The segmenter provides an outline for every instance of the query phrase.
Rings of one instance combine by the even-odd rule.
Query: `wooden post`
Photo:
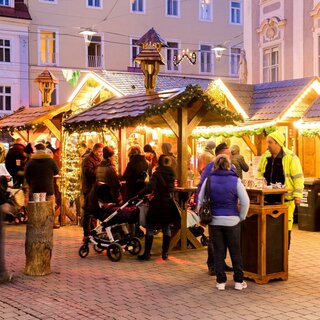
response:
[[[34,202],[30,201],[28,204],[28,208],[29,218],[27,224],[25,249],[26,261],[25,273],[28,275],[39,276],[50,274],[51,270],[50,265],[53,245],[53,229],[54,217],[52,205],[52,202],[48,201],[42,202]]]

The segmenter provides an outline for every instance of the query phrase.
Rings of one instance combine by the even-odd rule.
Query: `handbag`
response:
[[[209,224],[212,220],[211,206],[210,193],[210,175],[207,179],[206,183],[204,196],[203,201],[203,203],[199,210],[199,212],[200,224],[205,225]]]

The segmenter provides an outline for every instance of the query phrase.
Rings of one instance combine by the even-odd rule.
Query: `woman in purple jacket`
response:
[[[240,245],[240,221],[244,220],[247,214],[249,207],[249,198],[245,189],[241,181],[233,170],[231,170],[231,163],[229,159],[226,155],[220,154],[215,160],[214,169],[208,179],[210,179],[210,190],[211,210],[213,217],[212,221],[209,226],[209,236],[213,239],[214,253],[214,260],[217,283],[217,290],[225,290],[227,279],[225,271],[225,256],[226,248],[228,248],[231,257],[234,273],[233,277],[235,282],[234,289],[241,290],[247,287],[247,283],[243,281],[242,259]],[[198,200],[198,206],[202,205],[206,182],[207,180],[203,183]],[[238,199],[240,203],[240,210],[238,210]]]

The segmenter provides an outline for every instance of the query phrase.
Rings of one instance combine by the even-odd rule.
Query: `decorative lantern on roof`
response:
[[[42,95],[42,106],[50,106],[52,98],[52,94],[58,81],[49,70],[46,69],[33,81],[38,83],[39,89]]]
[[[152,27],[150,30],[139,39],[137,43],[142,49],[138,55],[136,56],[135,61],[141,65],[141,69],[145,77],[144,83],[146,90],[146,94],[152,94],[156,86],[156,78],[160,70],[160,66],[165,64],[164,59],[160,52],[163,47],[167,47],[167,44]]]
[[[154,90],[156,86],[156,78],[158,74],[160,69],[160,65],[164,65],[164,59],[154,46],[150,45],[143,49],[142,49],[140,53],[136,56],[135,61],[141,65],[141,69],[144,75],[144,83],[146,90],[146,94],[150,94],[154,93]]]
[[[156,48],[159,53],[163,47],[168,47],[167,42],[161,38],[159,34],[153,29],[155,28],[152,28],[146,33],[138,40],[137,45],[138,45],[144,49],[151,45],[155,48]]]

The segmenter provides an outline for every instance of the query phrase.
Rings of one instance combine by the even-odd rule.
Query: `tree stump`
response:
[[[26,260],[25,274],[36,276],[48,275],[51,271],[50,265],[53,245],[53,231],[54,215],[52,206],[52,202],[48,201],[42,202],[34,202],[30,201],[28,204],[28,210],[29,218],[27,224],[25,248]]]

